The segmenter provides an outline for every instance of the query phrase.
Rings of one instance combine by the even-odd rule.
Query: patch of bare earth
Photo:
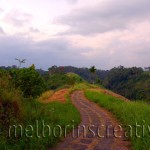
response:
[[[57,101],[64,103],[66,102],[66,95],[69,91],[69,89],[63,89],[59,90],[55,92],[54,93],[53,95],[43,102],[46,103]]]

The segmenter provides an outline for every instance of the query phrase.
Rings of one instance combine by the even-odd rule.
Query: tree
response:
[[[26,59],[21,59],[23,60],[16,58],[14,59],[16,60],[20,63],[19,64],[18,68],[20,68],[22,64],[26,62]]]
[[[89,68],[90,72],[94,74],[95,74],[96,70],[95,66],[91,66],[93,67]]]
[[[50,75],[53,74],[57,73],[57,66],[55,65],[49,68],[48,69]]]
[[[131,68],[127,68],[121,66],[117,67],[116,67],[112,69],[111,69],[106,77],[103,81],[103,86],[113,91],[126,97],[130,99],[139,100],[145,99],[150,100],[150,78],[148,74],[145,74],[145,73],[142,68],[133,67]]]
[[[89,68],[89,70],[91,73],[93,77],[93,83],[94,85],[94,81],[96,70],[95,66],[91,66],[93,67]]]
[[[33,64],[32,66],[28,68],[24,68],[11,70],[12,79],[14,82],[15,86],[20,88],[24,95],[24,97],[36,97],[43,93],[46,89],[46,84],[44,80],[40,74],[35,70],[35,66]]]

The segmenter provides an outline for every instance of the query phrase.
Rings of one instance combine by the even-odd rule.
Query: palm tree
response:
[[[14,59],[16,60],[20,63],[19,64],[18,68],[20,68],[22,64],[26,62],[26,59],[21,59],[23,60],[16,58]]]

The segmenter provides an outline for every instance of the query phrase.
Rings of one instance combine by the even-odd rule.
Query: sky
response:
[[[121,65],[127,67],[137,66],[138,67],[145,67],[150,66],[150,0],[94,0],[38,0],[0,0],[0,66],[6,66],[19,65],[15,58],[22,59],[26,59],[25,67],[35,64],[36,68],[47,69],[52,65],[63,66],[90,67],[94,65],[99,69],[109,69]]]

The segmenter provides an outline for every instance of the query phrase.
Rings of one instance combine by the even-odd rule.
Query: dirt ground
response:
[[[58,101],[64,103],[66,102],[66,95],[69,91],[69,89],[62,89],[60,90],[59,90],[55,92],[54,93],[51,97],[44,101],[44,103],[50,103],[48,102]]]

